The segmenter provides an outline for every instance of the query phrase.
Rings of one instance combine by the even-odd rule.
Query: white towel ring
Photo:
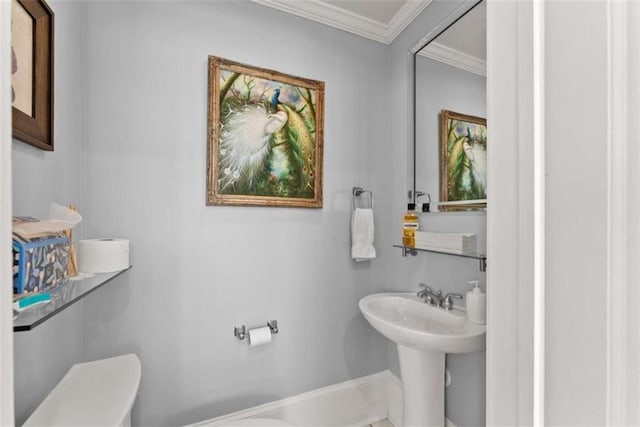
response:
[[[366,194],[370,195],[369,196],[369,205],[364,207],[364,208],[368,208],[373,209],[374,205],[374,200],[373,193],[369,190],[364,189],[361,187],[353,187],[352,192],[353,198],[352,196],[353,208],[355,210],[357,206],[357,199]]]

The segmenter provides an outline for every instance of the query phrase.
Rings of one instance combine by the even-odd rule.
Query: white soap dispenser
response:
[[[470,322],[478,324],[486,324],[486,293],[483,292],[479,285],[479,280],[474,280],[467,282],[473,285],[473,287],[466,295],[466,306],[467,316]]]

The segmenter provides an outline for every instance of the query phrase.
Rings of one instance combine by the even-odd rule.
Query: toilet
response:
[[[22,426],[118,426],[129,427],[131,423],[130,413],[137,394],[141,376],[141,366],[139,358],[134,354],[127,354],[121,356],[74,365]]]

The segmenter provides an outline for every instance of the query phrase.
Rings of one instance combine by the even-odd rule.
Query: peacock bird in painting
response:
[[[246,94],[229,92],[231,99],[220,100],[223,104],[221,120],[219,147],[219,187],[222,192],[297,197],[313,196],[315,165],[315,144],[313,123],[310,123],[309,114],[304,114],[302,110],[310,108],[306,105],[298,109],[293,105],[281,99],[282,88],[276,86],[269,95],[264,93],[256,98],[251,98],[251,90]],[[286,99],[292,98],[290,93]]]
[[[271,112],[273,113],[277,112],[277,107],[279,103],[279,97],[281,90],[280,88],[275,88],[274,92],[271,99]]]
[[[287,114],[283,112],[269,113],[263,105],[247,105],[235,110],[231,109],[223,123],[220,136],[220,188],[224,190],[234,185],[242,184],[251,187],[261,171],[265,168],[267,159],[271,150],[271,142],[275,133],[279,131],[284,127],[288,120]]]
[[[467,137],[463,144],[463,149],[468,162],[468,167],[470,175],[469,179],[473,186],[480,189],[486,188],[486,152],[481,145],[477,143],[476,139],[472,135],[469,127],[467,125]],[[477,191],[481,194],[481,189]]]
[[[448,131],[447,185],[450,196],[458,200],[486,199],[486,142],[482,144],[482,136],[473,132],[466,122],[453,120]]]

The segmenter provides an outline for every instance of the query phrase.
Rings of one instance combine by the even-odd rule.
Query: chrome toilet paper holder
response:
[[[234,336],[240,340],[242,340],[246,337],[247,331],[247,329],[245,325],[242,325],[234,327]],[[277,320],[272,320],[267,322],[267,326],[268,326],[270,330],[272,335],[277,334],[279,332]]]

